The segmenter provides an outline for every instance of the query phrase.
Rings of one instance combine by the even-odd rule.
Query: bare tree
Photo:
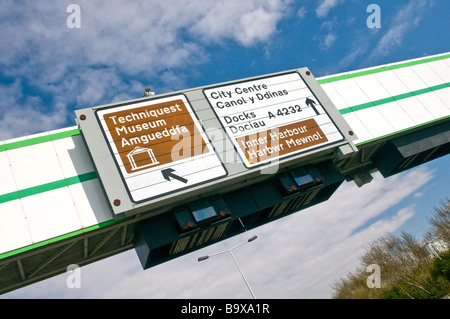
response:
[[[434,261],[426,257],[427,253],[419,243],[414,236],[402,231],[399,236],[388,234],[375,240],[364,248],[364,252],[360,259],[361,265],[352,272],[348,273],[346,277],[335,280],[331,286],[333,293],[333,298],[381,298],[384,292],[395,286],[402,295],[408,298],[420,297],[425,298],[432,296],[433,279],[430,270]],[[429,220],[432,228],[425,235],[428,240],[438,237],[449,243],[450,239],[450,201],[448,199],[440,201],[439,206],[435,207],[433,216]],[[379,265],[381,272],[381,289],[369,288],[366,281],[369,275],[366,270],[368,266],[374,264]]]
[[[450,198],[446,198],[440,201],[438,206],[434,207],[433,215],[429,218],[429,222],[432,228],[425,234],[425,239],[432,240],[436,238],[440,238],[446,242],[450,243]]]

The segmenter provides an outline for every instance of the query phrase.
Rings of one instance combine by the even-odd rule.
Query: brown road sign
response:
[[[149,100],[98,109],[96,113],[107,142],[111,151],[130,197],[135,202],[141,202],[228,175],[226,171],[210,143],[191,106],[185,95],[179,94],[160,98],[156,97]]]
[[[296,71],[288,73],[209,88],[203,91],[205,95],[235,147],[245,165],[249,168],[266,163],[291,155],[307,151],[343,140],[343,136],[338,129],[301,76]]]
[[[134,108],[103,114],[103,118],[126,170],[129,174],[155,166],[162,165],[205,153],[209,151],[203,138],[197,128],[191,115],[182,100],[179,99],[161,103],[150,104]],[[183,148],[181,153],[177,145],[181,139],[189,139],[188,148]]]
[[[277,158],[282,155],[287,154],[327,142],[327,138],[314,119],[309,119],[304,121],[293,123],[279,127],[236,138],[236,142],[250,164],[256,164],[268,160]]]

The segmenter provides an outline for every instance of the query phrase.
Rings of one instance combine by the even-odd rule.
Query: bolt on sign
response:
[[[183,94],[145,101],[114,107],[99,108],[96,113],[109,145],[132,199],[137,202],[168,193],[226,175],[226,172],[220,160],[210,144],[187,99]]]
[[[344,139],[338,129],[298,72],[289,73],[205,89],[203,92],[235,147],[245,165],[249,168],[288,156],[304,152],[340,141]]]

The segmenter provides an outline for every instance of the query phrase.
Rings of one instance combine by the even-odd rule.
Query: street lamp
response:
[[[239,265],[235,257],[231,251],[239,247],[248,242],[251,242],[257,239],[257,235],[253,236],[247,240],[235,246],[230,249],[226,250],[220,252],[205,256],[202,256],[198,258],[198,262],[203,261],[211,257],[228,252],[230,253],[235,263],[241,274],[241,275],[254,299],[256,299],[256,298],[247,280],[244,275],[244,274]]]

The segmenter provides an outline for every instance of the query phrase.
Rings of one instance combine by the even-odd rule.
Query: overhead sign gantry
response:
[[[115,216],[131,216],[168,203],[172,204],[181,199],[180,194],[184,194],[186,198],[195,198],[239,188],[239,182],[264,179],[256,167],[276,166],[274,172],[290,163],[299,166],[299,159],[326,154],[324,159],[331,158],[338,147],[344,153],[356,152],[356,148],[352,142],[356,137],[338,111],[307,68],[284,72],[139,99],[130,102],[94,107],[76,111],[78,123]],[[237,154],[231,160],[225,156],[225,152]],[[207,136],[213,130],[215,137]]]
[[[145,269],[245,231],[242,226],[251,229],[327,200],[344,180],[355,181],[359,187],[371,181],[371,173],[378,171],[387,177],[448,154],[450,150],[450,52],[436,55],[323,77],[316,82],[306,68],[155,96],[77,111],[78,126],[0,141],[0,226],[0,294],[64,272],[69,264],[85,265],[129,249],[135,248]],[[248,112],[239,114],[239,109],[246,103],[238,98],[245,95],[259,107],[264,100],[277,102],[265,108],[268,116],[276,115],[281,107],[280,118],[293,120],[295,113],[281,116],[284,108],[291,111],[281,98],[295,95],[281,82],[278,87],[272,85],[272,78],[283,79],[285,75],[297,72],[311,92],[292,102],[302,108],[301,114],[310,113],[320,126],[317,116],[327,114],[345,140],[316,146],[287,154],[274,154],[270,161],[251,164],[235,145],[233,134],[251,135],[267,130],[269,126],[249,127],[251,121],[264,121],[265,125],[276,123]],[[187,149],[190,160],[207,155],[202,161],[219,158],[222,165],[216,167],[217,171],[197,185],[189,184],[189,176],[173,167],[184,160],[176,157],[166,164],[155,151],[158,145],[140,144],[146,138],[139,134],[132,136],[131,130],[144,134],[160,125],[160,130],[151,131],[157,139],[175,131],[156,120],[182,113],[186,116],[190,134],[180,135],[178,149]],[[143,173],[160,169],[160,181],[170,180],[175,189],[139,203],[133,201],[121,174],[128,174],[127,169],[132,173]],[[108,125],[103,127],[97,116],[103,109],[112,129],[123,138],[123,146],[134,146],[120,156],[112,151],[120,139],[106,138]],[[238,114],[224,114],[220,117],[214,108],[224,107],[228,101]],[[136,109],[149,119],[147,123],[137,123]],[[192,141],[191,130],[195,127],[199,133],[202,138]],[[193,145],[203,145],[202,153],[194,152],[188,141]],[[255,151],[264,149],[264,138],[259,141]],[[235,98],[227,101],[227,93],[230,89]],[[180,98],[187,108],[177,107]],[[280,127],[291,124],[287,121],[276,124]],[[352,152],[352,143],[356,144],[358,152]],[[204,167],[210,174],[212,168],[205,163]],[[120,204],[116,207],[113,199],[119,199]],[[298,118],[299,123],[312,118]],[[227,130],[223,124],[236,126]],[[134,128],[122,128],[131,123]],[[138,108],[148,105],[143,112]],[[326,128],[319,127],[325,135]],[[305,88],[299,80],[298,86]],[[209,146],[216,152],[211,154]]]

